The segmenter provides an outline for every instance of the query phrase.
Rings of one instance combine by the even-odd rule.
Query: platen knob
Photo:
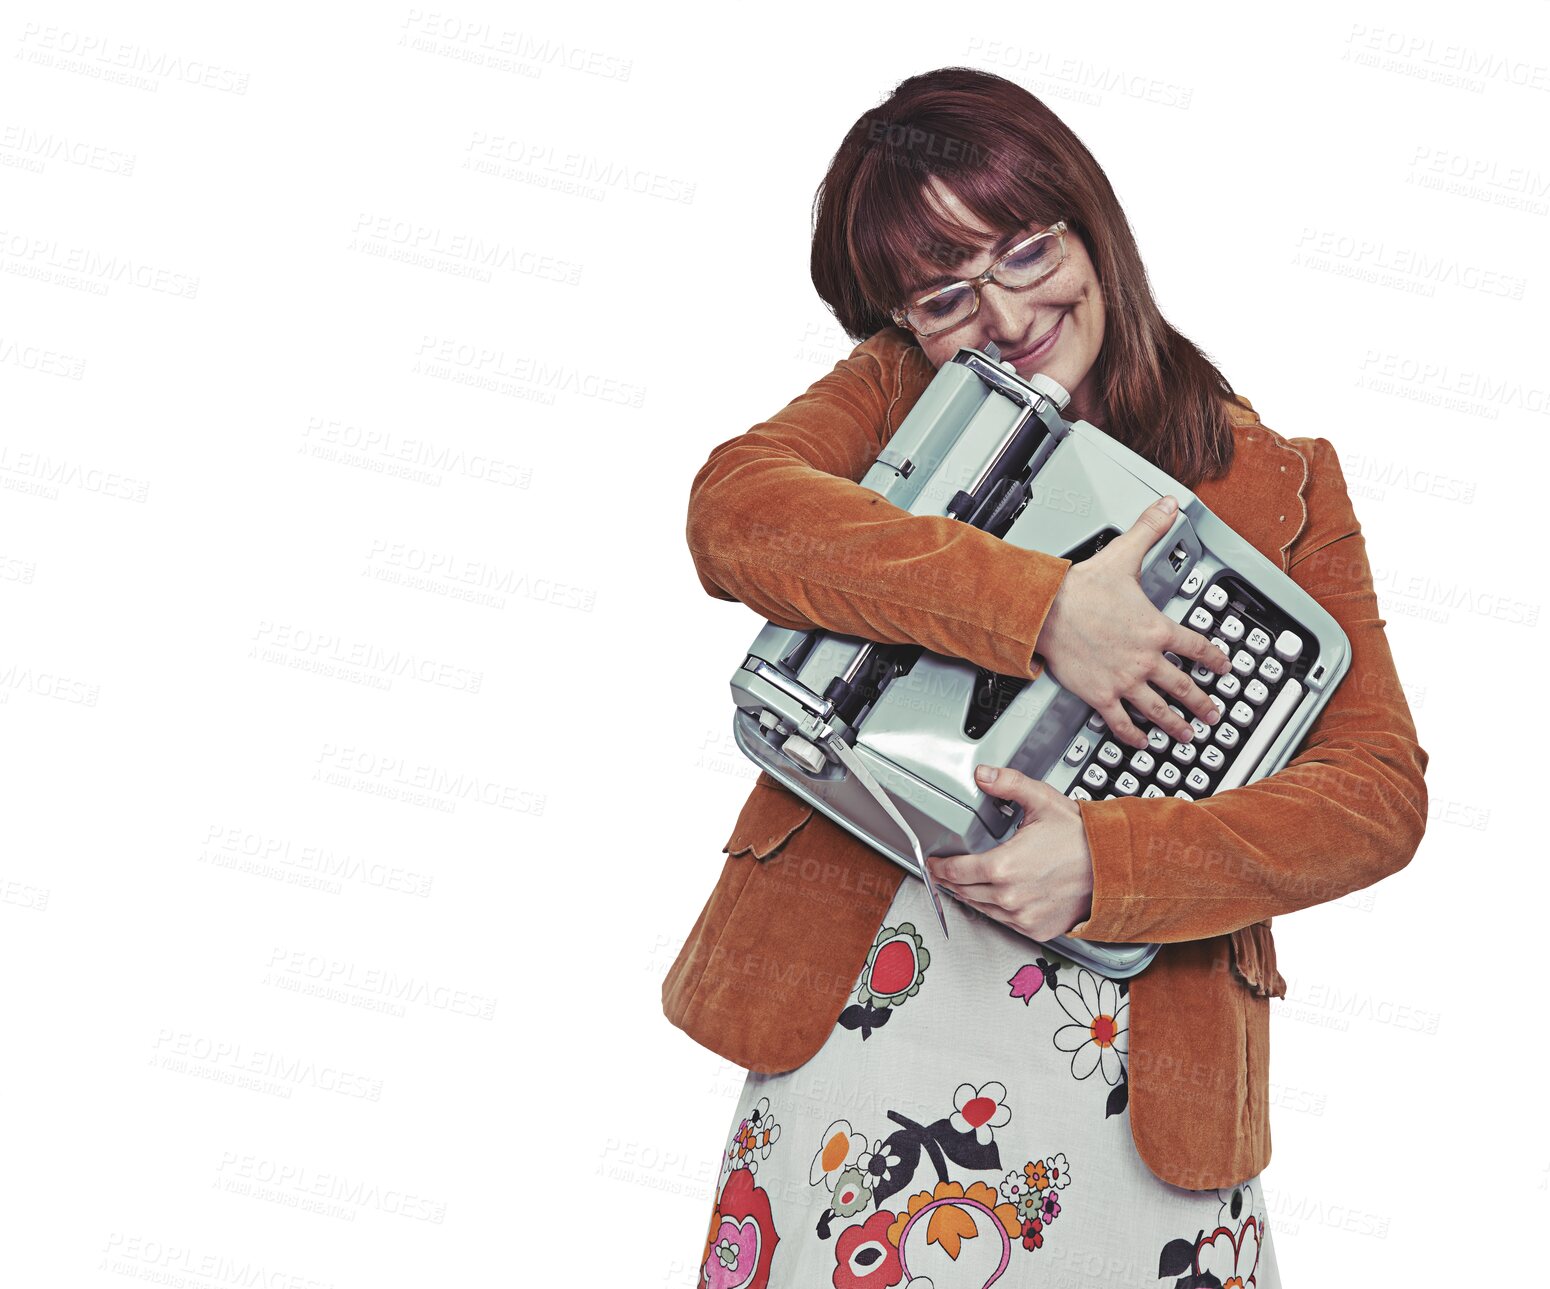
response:
[[[816,774],[822,772],[828,761],[822,750],[803,736],[793,734],[781,746],[781,751],[796,764],[811,773]]]
[[[1062,412],[1070,401],[1070,394],[1057,382],[1043,373],[1034,373],[1026,378],[1027,383],[1050,400]]]

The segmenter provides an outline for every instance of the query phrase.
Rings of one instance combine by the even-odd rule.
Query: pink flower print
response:
[[[1039,965],[1030,963],[1021,967],[1007,983],[1011,986],[1010,997],[1021,998],[1026,1006],[1045,984],[1045,973]]]
[[[709,1247],[701,1268],[701,1283],[708,1289],[767,1289],[775,1250],[780,1238],[774,1226],[768,1193],[755,1185],[750,1169],[736,1169],[729,1176],[718,1199],[708,1242]]]

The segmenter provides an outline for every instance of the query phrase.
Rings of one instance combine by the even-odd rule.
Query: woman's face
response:
[[[916,339],[935,368],[940,366],[963,347],[982,348],[991,341],[1024,378],[1037,371],[1046,374],[1072,394],[1064,415],[1069,420],[1093,420],[1098,410],[1096,391],[1096,362],[1104,335],[1105,313],[1099,279],[1082,239],[1069,229],[1065,232],[1066,260],[1054,274],[1028,289],[1012,293],[991,282],[982,287],[980,306],[972,318],[949,330]],[[983,271],[1027,232],[1001,241],[962,205],[954,193],[933,176],[931,183],[937,199],[959,220],[983,233],[974,257],[966,260],[960,275],[965,279]],[[908,296],[912,301],[931,287],[922,281]],[[1021,358],[1016,355],[1044,342],[1037,352]],[[1045,339],[1058,327],[1051,343]]]

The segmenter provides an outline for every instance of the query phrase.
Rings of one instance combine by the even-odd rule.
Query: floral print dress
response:
[[[1163,1286],[1167,1289],[1280,1289],[1259,1177],[1225,1190],[1190,1191],[1162,1182],[1143,1163],[1132,1142],[1127,1099],[1127,985],[1090,971],[951,899],[943,899],[952,939],[945,945],[921,881],[901,882],[847,1004],[821,1050],[799,1069],[776,1075],[749,1073],[735,1110],[699,1266],[698,1285],[712,1289],[896,1289],[987,1289],[991,1286]]]

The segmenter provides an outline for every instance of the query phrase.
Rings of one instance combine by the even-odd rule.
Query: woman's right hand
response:
[[[1143,512],[1132,527],[1090,558],[1073,564],[1067,571],[1034,647],[1055,679],[1102,715],[1117,740],[1144,748],[1148,739],[1122,706],[1122,700],[1178,740],[1193,740],[1190,723],[1168,707],[1168,699],[1211,725],[1220,719],[1220,709],[1183,668],[1163,657],[1169,650],[1187,666],[1200,661],[1218,675],[1230,669],[1230,659],[1203,634],[1177,623],[1155,608],[1140,587],[1140,567],[1147,550],[1169,531],[1176,512],[1177,500],[1166,496]]]

